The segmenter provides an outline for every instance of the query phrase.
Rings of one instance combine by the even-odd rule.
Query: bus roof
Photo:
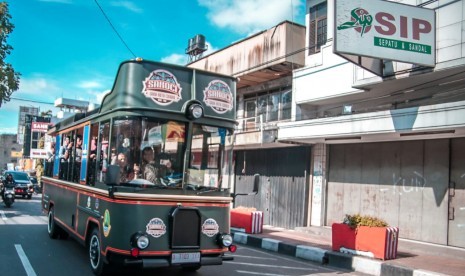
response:
[[[51,133],[58,131],[64,127],[68,127],[77,124],[86,117],[93,117],[121,110],[142,111],[152,111],[185,114],[188,105],[194,102],[202,105],[204,113],[203,119],[211,121],[226,121],[235,124],[236,86],[236,78],[220,74],[172,64],[144,60],[138,59],[125,61],[120,64],[112,90],[104,96],[99,109],[86,113],[78,114],[71,118],[66,119],[56,124]]]

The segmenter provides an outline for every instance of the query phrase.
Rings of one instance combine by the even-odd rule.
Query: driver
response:
[[[164,164],[156,164],[155,159],[154,150],[150,147],[145,147],[142,152],[142,160],[143,158],[142,167],[142,172],[143,178],[155,184],[160,184],[160,179],[166,176],[171,169],[172,165],[170,161],[168,161]]]
[[[1,194],[3,197],[4,192],[4,188],[11,188],[15,186],[15,182],[11,173],[8,173],[8,174],[4,181],[3,182],[3,186],[1,190]]]
[[[11,173],[9,173],[6,178],[4,182],[4,186],[7,187],[14,186],[15,184],[15,182]]]

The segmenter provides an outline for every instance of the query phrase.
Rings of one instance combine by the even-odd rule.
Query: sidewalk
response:
[[[465,249],[450,247],[399,239],[398,251],[398,255],[397,259],[384,261],[375,259],[336,252],[331,250],[331,228],[325,227],[302,227],[291,230],[265,226],[262,234],[247,234],[242,232],[238,229],[233,229],[234,239],[235,243],[244,244],[316,262],[372,275],[443,275],[460,276],[465,275]]]

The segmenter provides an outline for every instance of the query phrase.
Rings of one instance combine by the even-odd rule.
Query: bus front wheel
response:
[[[95,275],[103,275],[107,272],[109,265],[105,262],[101,253],[102,247],[99,232],[97,227],[94,227],[90,235],[88,246],[89,257],[90,265],[92,270]]]
[[[59,234],[59,230],[58,226],[55,221],[54,216],[54,209],[55,208],[51,207],[48,214],[48,223],[47,230],[50,238],[55,239],[57,238]]]

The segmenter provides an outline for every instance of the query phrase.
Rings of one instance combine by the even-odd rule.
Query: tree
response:
[[[7,44],[7,39],[9,35],[14,29],[14,25],[10,22],[11,16],[8,9],[8,3],[4,2],[0,2],[0,108],[2,103],[10,101],[11,94],[19,88],[20,73],[15,71],[11,64],[5,62],[6,57],[10,54],[13,47]]]
[[[41,117],[52,117],[53,115],[53,114],[52,110],[48,110],[46,111],[42,111],[40,114]]]

